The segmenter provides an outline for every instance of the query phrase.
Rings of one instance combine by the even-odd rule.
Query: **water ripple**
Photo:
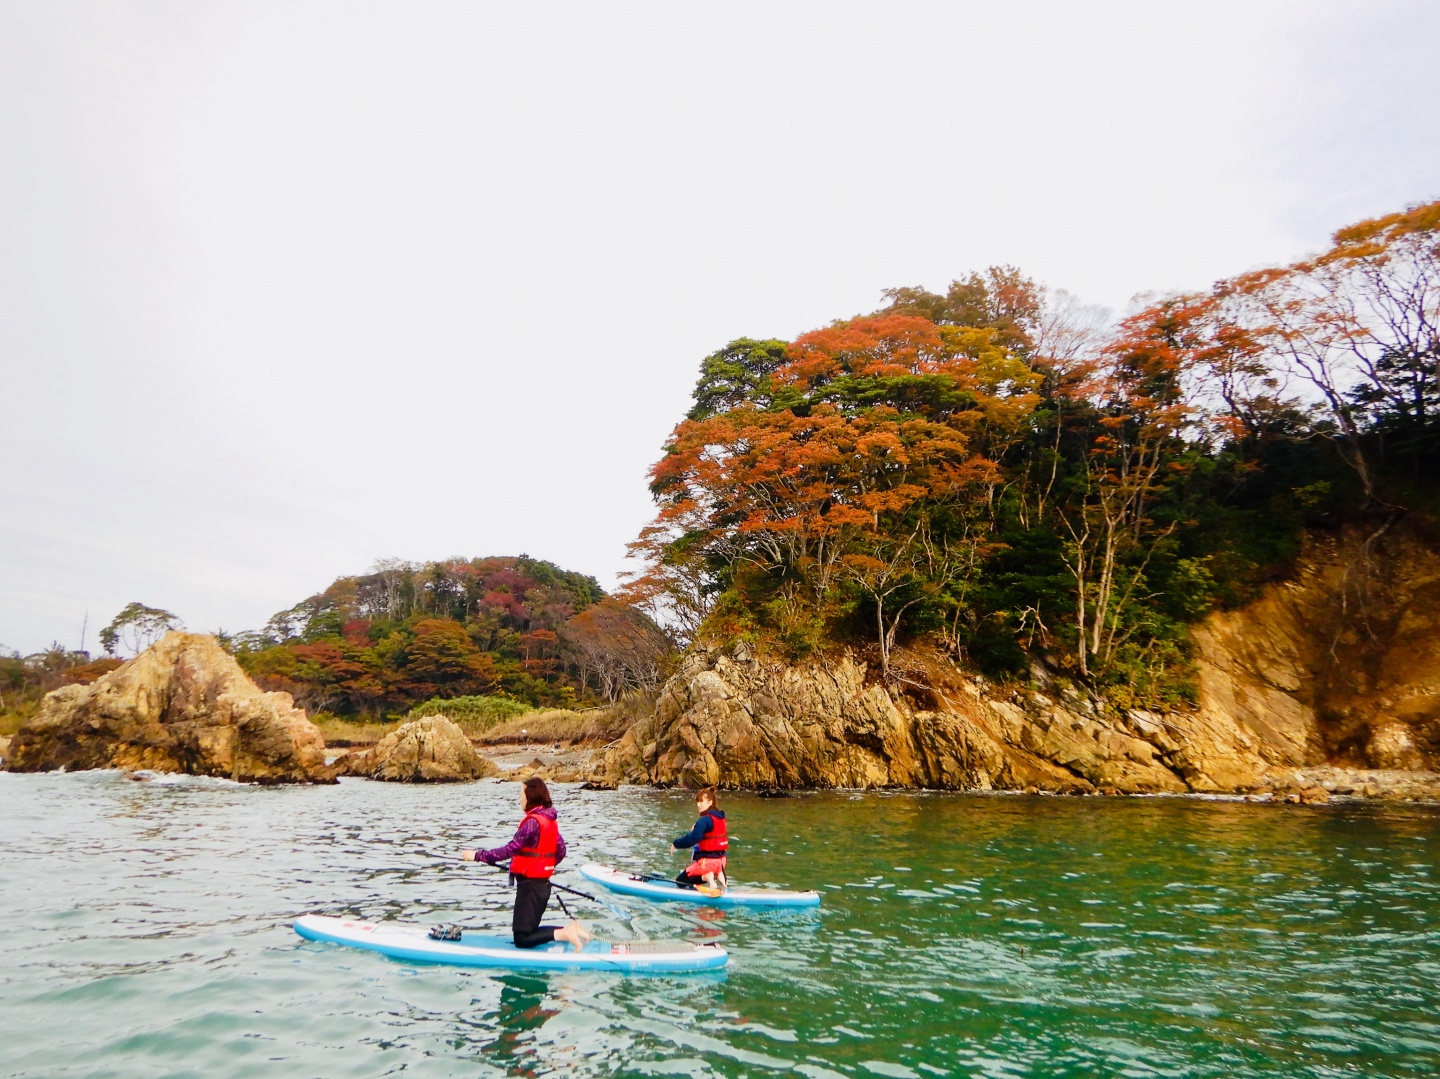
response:
[[[136,783],[110,772],[59,776],[0,776],[5,871],[0,894],[0,1074],[23,1076],[739,1075],[798,1074],[813,1079],[944,1076],[1424,1076],[1440,1074],[1438,813],[1415,806],[1278,807],[1229,801],[818,794],[782,800],[730,797],[736,878],[823,888],[820,912],[703,912],[629,902],[639,933],[725,941],[735,960],[728,974],[624,979],[598,974],[519,975],[415,966],[295,938],[288,922],[305,911],[507,928],[510,897],[503,874],[455,860],[460,848],[508,839],[516,788],[500,783],[421,789],[347,780],[337,788],[262,789],[177,776]],[[667,841],[690,825],[691,803],[681,792],[556,790],[575,865],[590,860],[657,871],[673,867]],[[597,930],[619,938],[631,930],[599,909],[588,914]]]

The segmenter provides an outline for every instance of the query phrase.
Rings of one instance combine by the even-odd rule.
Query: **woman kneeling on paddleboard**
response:
[[[517,889],[512,924],[514,945],[521,948],[532,948],[558,940],[571,943],[578,951],[592,936],[583,925],[573,920],[562,928],[539,925],[551,894],[550,878],[557,864],[566,856],[566,844],[558,829],[557,814],[545,783],[540,778],[530,778],[521,787],[521,805],[525,815],[511,841],[498,849],[463,851],[463,860],[477,860],[493,865],[509,859],[510,878]]]
[[[689,832],[673,841],[672,850],[694,847],[692,861],[676,878],[676,883],[683,887],[696,887],[702,882],[713,891],[723,891],[727,884],[725,874],[728,839],[725,813],[718,808],[715,789],[709,786],[696,793],[696,805],[699,816],[695,825]]]

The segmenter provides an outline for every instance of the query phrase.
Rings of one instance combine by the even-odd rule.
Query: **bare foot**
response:
[[[591,939],[592,935],[584,925],[577,921],[573,921],[555,932],[555,938],[571,944],[575,951],[581,951],[585,945]]]

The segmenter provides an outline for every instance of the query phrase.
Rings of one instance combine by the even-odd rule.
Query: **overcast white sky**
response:
[[[132,599],[173,610],[194,629],[244,629],[382,556],[422,559],[526,552],[614,583],[627,543],[651,514],[644,474],[687,405],[701,357],[739,335],[784,337],[876,307],[888,285],[943,286],[966,271],[1002,261],[1115,309],[1141,290],[1188,288],[1314,249],[1346,222],[1440,195],[1440,2],[1101,2],[646,4],[82,2],[0,2],[0,644],[30,652],[56,639],[74,648]]]

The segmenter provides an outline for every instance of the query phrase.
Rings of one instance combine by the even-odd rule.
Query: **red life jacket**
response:
[[[722,854],[728,849],[728,840],[726,822],[725,818],[712,810],[708,810],[702,815],[710,817],[713,827],[696,845],[696,850],[705,854]]]
[[[539,836],[534,846],[524,848],[510,859],[510,873],[518,877],[545,879],[551,877],[555,868],[559,833],[557,821],[532,809],[525,818],[533,818],[539,826]]]

